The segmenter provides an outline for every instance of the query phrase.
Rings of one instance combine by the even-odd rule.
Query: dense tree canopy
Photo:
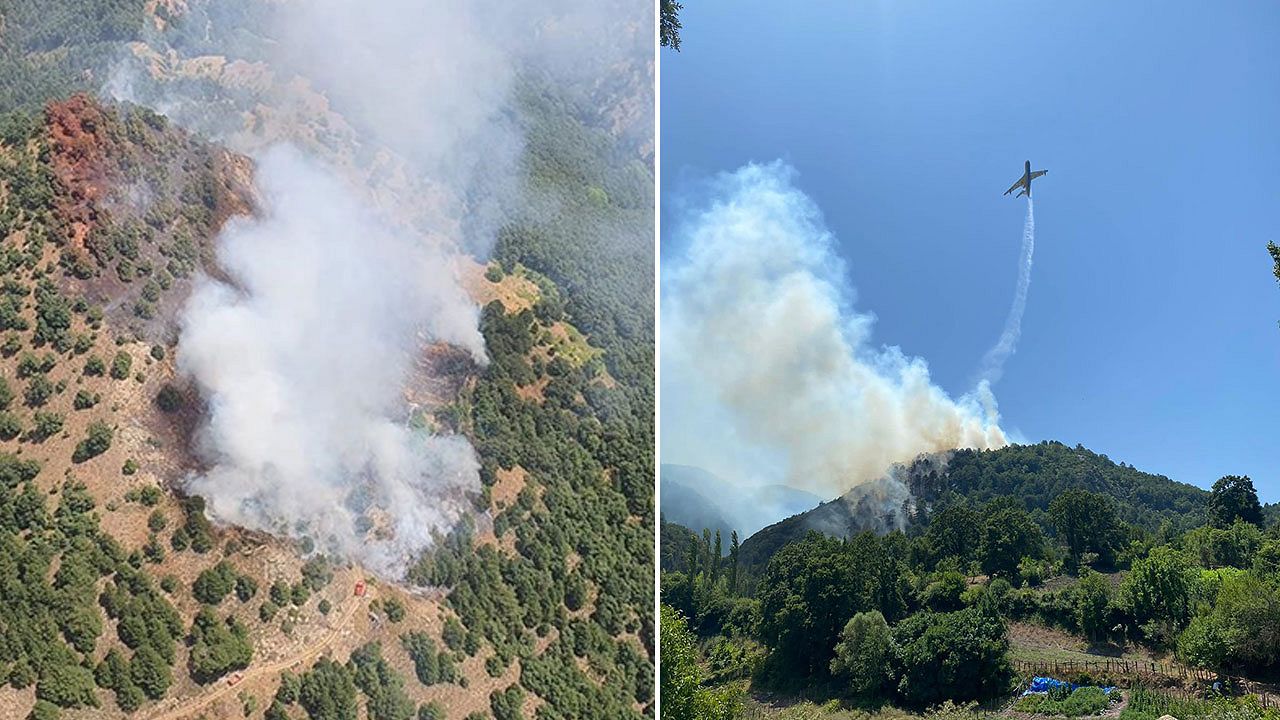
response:
[[[1259,527],[1263,524],[1262,509],[1252,481],[1246,476],[1225,476],[1214,482],[1209,503],[1210,520],[1215,527],[1222,528],[1228,527],[1238,519]]]

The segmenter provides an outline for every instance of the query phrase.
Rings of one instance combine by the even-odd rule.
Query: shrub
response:
[[[14,413],[7,411],[0,411],[0,439],[9,440],[14,438],[21,434],[22,430],[22,423]]]
[[[84,462],[105,452],[111,445],[114,433],[111,427],[100,421],[95,421],[88,426],[86,438],[78,443],[73,453],[73,461],[77,463]]]
[[[1080,687],[1063,696],[1057,696],[1053,693],[1042,695],[1029,695],[1018,700],[1014,709],[1020,712],[1069,717],[1067,718],[1090,716],[1100,714],[1109,704],[1111,698],[1098,687]]]
[[[40,407],[47,403],[53,395],[55,391],[54,385],[43,375],[37,375],[30,381],[24,394],[24,400],[29,407]]]
[[[15,333],[11,333],[5,337],[3,345],[0,345],[0,351],[4,356],[9,357],[17,353],[22,349],[23,345],[21,337]]]
[[[106,371],[105,363],[102,358],[96,355],[90,355],[87,359],[84,367],[83,374],[90,376],[103,376]]]
[[[152,485],[142,487],[139,493],[139,500],[144,506],[151,507],[156,505],[161,498],[162,492],[160,488]]]
[[[894,628],[893,633],[899,672],[898,695],[904,703],[913,707],[926,707],[947,700],[967,701],[987,699],[1005,691],[1011,672],[1007,657],[1008,643],[1005,626],[999,616],[980,606],[950,613],[921,613],[909,617]]]
[[[399,599],[393,598],[388,598],[384,603],[384,609],[389,620],[395,623],[401,622],[405,616],[405,608],[403,604]]]
[[[237,576],[233,567],[224,560],[212,567],[201,572],[193,584],[192,588],[193,596],[202,603],[213,605],[220,603],[234,588]]]
[[[64,418],[62,414],[50,412],[39,411],[34,414],[34,425],[28,433],[28,439],[34,442],[41,442],[62,431],[64,423]]]
[[[257,583],[253,578],[246,575],[242,575],[236,578],[235,587],[236,596],[241,603],[250,601],[256,594],[258,589]]]
[[[183,398],[180,392],[170,384],[166,383],[158,392],[155,400],[158,407],[163,411],[167,413],[172,413],[178,411],[183,406]]]
[[[132,366],[132,357],[126,352],[122,350],[117,352],[112,362],[110,374],[113,379],[122,380],[128,378],[131,372]]]
[[[832,675],[844,679],[854,694],[873,695],[879,693],[892,678],[891,665],[893,650],[892,637],[887,623],[879,610],[855,614],[845,626],[835,649],[835,657],[831,663]]]
[[[73,407],[77,410],[85,410],[94,407],[100,400],[100,395],[96,393],[92,393],[82,389],[77,391],[73,403]]]
[[[269,622],[274,619],[279,610],[279,606],[271,600],[267,600],[259,608],[259,617],[262,622]]]

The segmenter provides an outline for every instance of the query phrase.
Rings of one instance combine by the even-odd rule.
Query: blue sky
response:
[[[970,389],[983,354],[998,337],[1012,300],[1025,203],[1002,195],[1028,160],[1051,173],[1036,182],[1036,256],[1020,345],[995,389],[1005,427],[1025,439],[1076,442],[1142,469],[1206,487],[1223,474],[1250,474],[1264,501],[1280,501],[1280,291],[1264,248],[1280,231],[1280,3],[1161,3],[1158,15],[1146,3],[770,2],[755,0],[697,0],[683,10],[683,52],[662,51],[661,142],[663,224],[670,228],[676,208],[701,179],[755,161],[785,160],[799,171],[798,185],[817,202],[838,239],[860,309],[877,315],[876,339],[928,360],[935,381],[956,396]]]

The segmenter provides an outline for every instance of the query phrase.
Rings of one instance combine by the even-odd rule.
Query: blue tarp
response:
[[[1027,690],[1022,693],[1023,697],[1030,694],[1046,694],[1053,689],[1064,687],[1071,691],[1073,691],[1080,687],[1086,687],[1047,677],[1035,676],[1032,680]],[[1104,694],[1108,694],[1117,688],[1113,686],[1101,687]]]

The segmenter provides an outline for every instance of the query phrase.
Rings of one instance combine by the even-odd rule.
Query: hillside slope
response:
[[[1119,519],[1154,531],[1166,520],[1183,529],[1202,523],[1209,494],[1205,490],[1158,475],[1146,473],[1077,445],[1073,448],[1058,442],[1047,441],[1032,445],[1013,445],[993,451],[957,450],[945,457],[923,457],[910,464],[895,468],[886,479],[856,487],[839,498],[761,530],[741,544],[742,562],[749,566],[765,563],[781,546],[801,538],[811,530],[846,537],[867,530],[883,533],[898,527],[911,528],[926,525],[931,514],[957,501],[979,504],[1001,497],[1014,498],[1042,524],[1049,504],[1064,491],[1077,488],[1103,494],[1115,500]],[[910,491],[910,501],[903,508],[904,488]]]

